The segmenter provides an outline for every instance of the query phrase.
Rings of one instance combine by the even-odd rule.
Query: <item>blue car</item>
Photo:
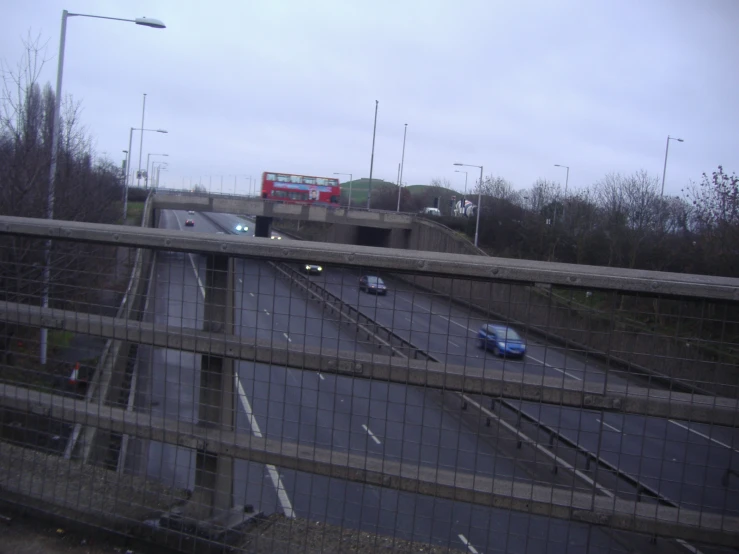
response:
[[[496,356],[507,357],[517,357],[524,358],[526,351],[526,344],[520,335],[513,329],[504,325],[494,324],[484,324],[478,332],[478,347],[486,349],[492,349]]]

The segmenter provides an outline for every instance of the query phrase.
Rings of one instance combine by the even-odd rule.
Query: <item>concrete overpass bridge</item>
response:
[[[340,207],[330,208],[324,206],[287,204],[269,201],[253,196],[227,195],[185,190],[157,189],[152,196],[152,206],[150,226],[157,227],[159,215],[163,210],[182,210],[220,214],[240,214],[255,217],[255,236],[269,238],[273,220],[278,219],[284,223],[295,222],[305,222],[325,224],[315,232],[312,240],[332,243],[463,254],[478,254],[483,253],[469,242],[442,225],[410,213]]]

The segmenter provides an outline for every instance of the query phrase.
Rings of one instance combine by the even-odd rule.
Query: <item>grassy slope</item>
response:
[[[351,182],[353,203],[356,202],[366,201],[369,179],[364,178],[362,179],[356,179]],[[405,188],[414,196],[424,195],[430,187],[427,185],[409,185]],[[396,188],[396,184],[381,180],[373,179],[372,185],[374,190],[384,187]],[[442,194],[459,195],[458,192],[450,189],[442,188]],[[348,194],[349,190],[349,181],[341,184],[342,191]]]

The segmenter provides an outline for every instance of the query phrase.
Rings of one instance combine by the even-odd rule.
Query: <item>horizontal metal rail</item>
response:
[[[369,267],[394,272],[462,279],[528,284],[543,283],[547,284],[708,300],[739,301],[739,279],[732,278],[600,267],[431,252],[296,241],[288,243],[257,239],[246,241],[236,236],[189,233],[185,236],[181,232],[161,229],[143,229],[102,224],[0,216],[0,234],[140,247],[164,250],[291,262],[306,262],[353,267]]]
[[[0,401],[8,408],[41,415],[72,423],[96,426],[100,429],[193,449],[210,454],[235,458],[397,490],[431,495],[452,500],[540,515],[672,538],[710,543],[719,546],[739,547],[739,518],[718,514],[596,495],[592,493],[488,477],[332,450],[213,428],[136,412],[14,386],[0,384]]]
[[[665,390],[599,383],[564,381],[560,378],[518,374],[492,369],[474,368],[391,356],[332,350],[292,344],[276,347],[268,340],[252,339],[219,333],[168,326],[93,314],[81,314],[71,311],[0,301],[0,320],[30,326],[38,326],[171,349],[241,360],[268,363],[289,367],[432,388],[518,400],[525,400],[581,408],[638,414],[731,426],[739,425],[739,400],[729,398],[695,395]]]

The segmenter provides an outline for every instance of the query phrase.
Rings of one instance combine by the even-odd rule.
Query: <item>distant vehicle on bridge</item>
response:
[[[262,198],[287,203],[324,205],[338,207],[341,193],[338,179],[334,178],[309,176],[268,172],[264,172],[262,178]]]

